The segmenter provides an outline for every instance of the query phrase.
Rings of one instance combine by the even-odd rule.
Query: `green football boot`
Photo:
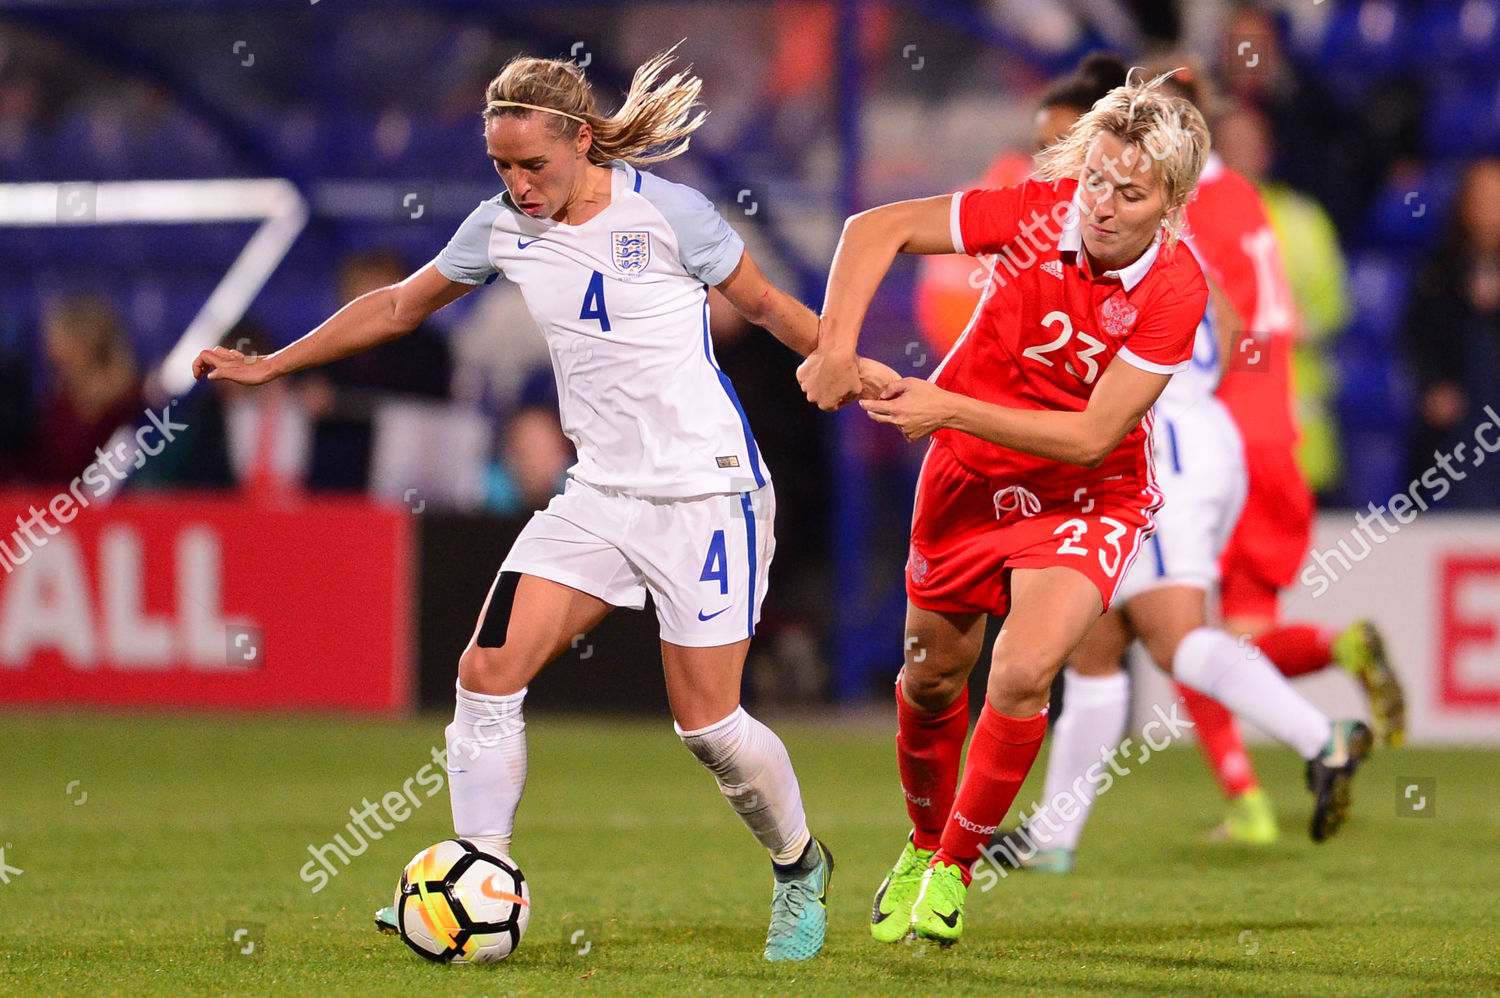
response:
[[[963,909],[967,893],[961,869],[958,865],[939,861],[936,865],[930,866],[923,875],[920,890],[912,911],[910,933],[912,939],[928,939],[947,947],[958,941],[963,931]]]
[[[1279,839],[1279,828],[1268,796],[1262,788],[1257,787],[1230,801],[1223,822],[1209,834],[1209,840],[1251,845],[1271,845]]]
[[[912,909],[920,889],[921,881],[933,855],[933,851],[917,849],[909,836],[897,863],[877,890],[871,916],[871,934],[878,942],[895,943],[905,937],[910,929]]]
[[[1359,682],[1365,690],[1377,733],[1382,744],[1398,748],[1404,741],[1406,725],[1406,709],[1404,693],[1387,654],[1383,639],[1376,627],[1370,621],[1358,621],[1338,635],[1332,646],[1334,660]]]

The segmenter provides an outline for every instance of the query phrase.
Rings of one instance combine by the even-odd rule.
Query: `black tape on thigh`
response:
[[[504,645],[508,631],[508,627],[520,574],[515,572],[501,572],[494,588],[486,614],[480,628],[477,643],[479,647],[496,648]]]

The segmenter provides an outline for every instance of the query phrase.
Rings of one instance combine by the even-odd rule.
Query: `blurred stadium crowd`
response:
[[[1394,493],[1473,426],[1500,386],[1500,2],[1173,3],[1047,0],[1013,3],[685,2],[520,6],[476,3],[321,5],[67,3],[11,5],[0,17],[0,183],[276,176],[290,178],[310,203],[311,223],[223,343],[262,352],[295,339],[346,300],[398,278],[436,253],[468,209],[499,187],[480,146],[477,107],[483,84],[512,53],[569,54],[616,86],[643,57],[676,41],[704,78],[712,123],[687,159],[662,171],[712,190],[778,279],[815,303],[841,218],[853,207],[1025,175],[1034,96],[1090,49],[1107,48],[1140,62],[1186,57],[1218,86],[1209,114],[1217,152],[1261,187],[1295,289],[1301,332],[1293,357],[1305,472],[1326,503],[1359,505]],[[546,504],[571,460],[555,416],[550,362],[517,292],[500,282],[398,343],[258,393],[201,387],[183,402],[188,438],[143,468],[132,486],[405,492],[413,449],[473,464],[469,477],[428,471],[423,493],[436,501],[518,515]],[[66,483],[161,391],[155,371],[254,230],[241,224],[0,226],[0,485]],[[826,491],[830,424],[798,399],[792,356],[727,315],[715,315],[715,350],[739,388],[783,493],[782,550],[816,576],[827,571]],[[914,264],[896,273],[871,334],[887,358],[929,370],[974,293]],[[1486,465],[1455,485],[1448,509],[1500,507],[1500,468]],[[861,453],[878,462],[902,449],[858,431]]]

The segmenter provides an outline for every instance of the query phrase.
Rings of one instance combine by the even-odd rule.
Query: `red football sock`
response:
[[[1309,624],[1291,624],[1271,628],[1255,639],[1254,643],[1286,677],[1293,678],[1326,668],[1333,662],[1332,647],[1333,635],[1325,629]]]
[[[898,714],[897,754],[899,774],[908,812],[914,827],[913,842],[918,849],[936,850],[943,828],[952,807],[960,768],[964,741],[968,731],[969,692],[965,687],[955,702],[937,713],[921,712],[907,702],[898,679],[896,686]]]
[[[1046,709],[1031,717],[1019,719],[1001,715],[986,701],[975,729],[953,811],[942,832],[940,850],[933,860],[956,863],[963,868],[965,883],[969,878],[969,870],[1009,809],[1036,758],[1047,728]]]
[[[1211,770],[1226,798],[1233,800],[1258,786],[1256,775],[1233,717],[1218,701],[1180,684],[1175,684],[1193,722],[1194,731]]]

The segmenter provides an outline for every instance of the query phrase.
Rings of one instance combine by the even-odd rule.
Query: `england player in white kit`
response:
[[[505,192],[476,208],[435,261],[438,272],[453,282],[476,285],[502,274],[517,284],[547,343],[557,382],[561,425],[578,452],[564,492],[527,524],[500,571],[530,574],[587,592],[614,606],[643,608],[649,591],[656,603],[663,640],[682,646],[723,646],[751,637],[766,587],[766,571],[774,551],[772,482],[733,386],[714,361],[708,326],[707,286],[724,284],[740,265],[745,245],[704,196],[689,188],[664,181],[617,159],[608,165],[609,206],[580,226],[530,217]]]
[[[527,768],[522,701],[528,681],[616,607],[642,608],[649,592],[658,607],[664,672],[677,732],[772,859],[775,888],[765,958],[798,961],[817,955],[824,941],[831,856],[808,830],[796,776],[780,739],[738,705],[742,666],[758,617],[774,546],[772,480],[732,387],[714,360],[707,319],[707,287],[715,285],[741,314],[805,356],[817,343],[817,317],[766,280],[731,229],[702,195],[637,168],[680,153],[704,115],[693,113],[700,81],[682,72],[664,79],[670,54],[641,66],[618,113],[601,115],[580,67],[568,62],[517,57],[487,86],[484,114],[486,146],[506,190],[475,209],[437,258],[402,283],[359,298],[292,346],[258,361],[227,350],[204,351],[195,362],[195,374],[253,384],[347,355],[407,332],[435,310],[502,274],[517,285],[547,341],[559,392],[561,424],[578,451],[564,492],[533,517],[502,564],[460,663],[454,720],[446,732],[455,831],[485,850],[508,855]],[[894,371],[862,361],[867,396],[877,395]],[[394,916],[385,908],[376,923],[392,929]]]

